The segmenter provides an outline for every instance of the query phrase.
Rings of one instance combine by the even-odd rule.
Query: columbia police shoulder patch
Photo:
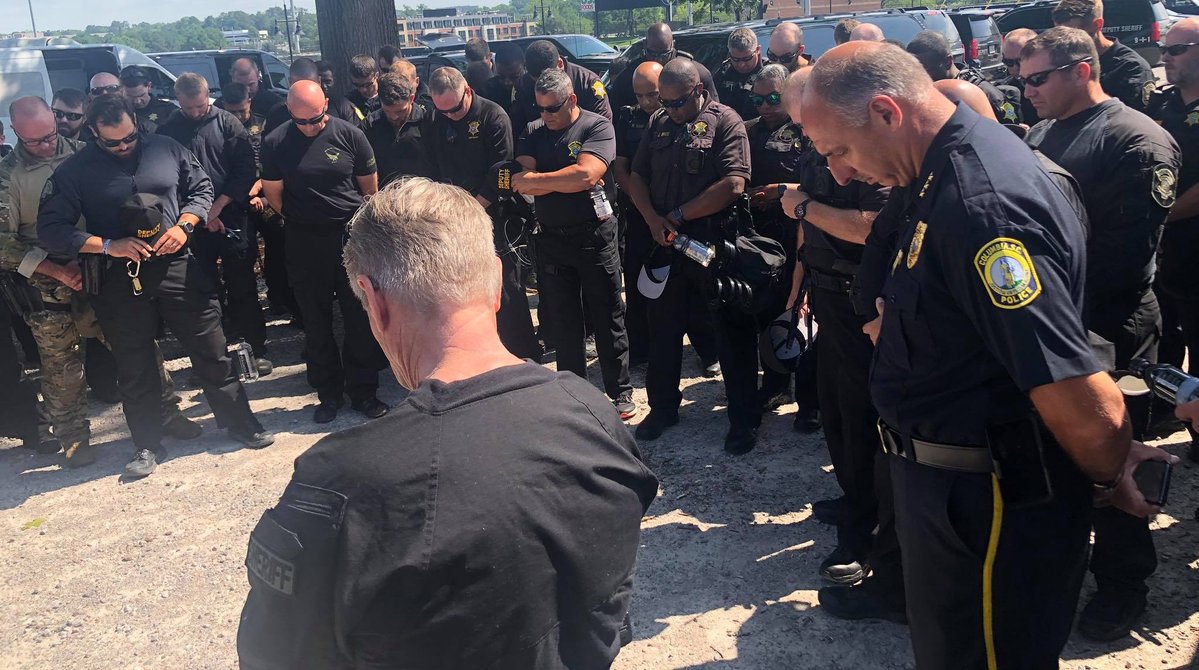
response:
[[[1166,165],[1159,165],[1153,168],[1153,177],[1151,189],[1153,200],[1162,207],[1167,209],[1173,206],[1176,200],[1177,178],[1173,169]]]
[[[993,304],[997,307],[1005,309],[1017,309],[1030,304],[1041,293],[1042,288],[1030,255],[1021,242],[1015,239],[1000,237],[985,244],[976,254],[974,264]]]

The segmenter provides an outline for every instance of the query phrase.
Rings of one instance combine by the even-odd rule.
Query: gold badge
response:
[[[693,124],[691,132],[695,137],[702,137],[706,135],[708,130],[708,124],[703,121],[699,121]]]
[[[1153,199],[1163,208],[1171,208],[1175,202],[1176,196],[1177,179],[1173,169],[1165,165],[1159,165],[1153,169],[1153,179],[1151,188]]]
[[[569,143],[567,147],[570,155],[571,159],[577,162],[578,156],[583,146],[581,142],[576,140]]]
[[[257,124],[250,126],[248,131],[250,135],[257,135],[261,133],[261,128]]]
[[[1199,123],[1199,111],[1191,111],[1186,117],[1184,122],[1188,126],[1193,126]]]
[[[330,148],[325,150],[324,154],[328,160],[332,163],[337,163],[339,159],[341,154],[339,150],[334,148]]]
[[[158,114],[156,113],[150,113],[148,117],[149,122],[150,121],[155,122],[158,120]]]
[[[1151,99],[1156,88],[1156,82],[1152,79],[1144,83],[1142,90],[1142,104],[1147,107]]]
[[[1003,122],[1014,123],[1018,120],[1015,107],[1011,102],[1004,102],[1000,107],[1003,113]]]
[[[993,304],[1001,309],[1016,309],[1028,305],[1041,293],[1042,289],[1030,255],[1021,242],[1011,238],[997,238],[982,246],[974,258],[975,266]]]
[[[480,121],[472,121],[468,123],[468,132],[471,138],[474,138],[478,136],[480,131]]]
[[[606,97],[606,90],[602,82],[597,80],[591,84],[591,88],[595,97],[598,99],[602,99]]]
[[[906,266],[909,270],[913,268],[918,261],[927,227],[925,222],[921,221],[916,224],[914,233],[910,243],[907,258]]]

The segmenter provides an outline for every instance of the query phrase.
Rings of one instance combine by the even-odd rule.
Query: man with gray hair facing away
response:
[[[604,388],[624,420],[636,414],[628,372],[628,343],[624,322],[625,307],[621,294],[621,275],[617,236],[617,221],[608,202],[615,182],[608,168],[615,155],[615,133],[611,122],[597,114],[580,109],[569,76],[559,69],[546,69],[536,82],[535,93],[541,119],[531,122],[516,147],[516,159],[524,170],[512,176],[512,191],[533,196],[539,229],[537,236],[539,289],[542,300],[541,317],[551,322],[557,348],[557,369],[573,372],[586,379],[584,308],[594,329]]]
[[[345,254],[347,271],[398,381],[412,392],[388,419],[325,437],[297,460],[294,474],[278,505],[265,513],[251,535],[246,563],[251,586],[237,636],[241,667],[245,670],[352,667],[489,668],[493,670],[547,670],[608,667],[632,634],[627,625],[641,518],[656,494],[657,483],[609,402],[585,380],[516,358],[500,343],[495,317],[502,280],[488,215],[469,193],[456,187],[411,177],[381,191],[355,216]]]
[[[735,110],[747,122],[758,116],[758,111],[750,101],[754,80],[765,64],[761,56],[761,48],[756,35],[751,29],[742,27],[735,30],[730,34],[727,44],[728,56],[713,75],[714,82],[722,102]]]

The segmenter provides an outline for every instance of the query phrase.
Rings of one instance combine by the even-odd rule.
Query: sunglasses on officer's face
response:
[[[569,96],[567,99],[555,105],[547,106],[533,105],[536,110],[540,113],[554,114],[560,111],[567,102],[569,102]]]
[[[754,107],[760,107],[767,104],[770,106],[777,106],[781,104],[781,92],[776,91],[764,96],[750,93],[749,100]]]
[[[1025,76],[1020,76],[1019,81],[1025,86],[1039,87],[1045,84],[1053,73],[1068,69],[1078,64],[1091,61],[1093,59],[1089,56],[1054,68]]]
[[[1182,55],[1188,51],[1190,47],[1199,45],[1199,43],[1182,43],[1168,46],[1165,45],[1159,46],[1162,55],[1168,55],[1173,57],[1177,57]]]
[[[659,101],[662,106],[667,109],[678,109],[685,105],[690,99],[696,95],[699,87],[696,86],[688,93],[682,97],[677,99],[671,100],[666,99],[659,96]]]
[[[76,113],[54,108],[53,113],[57,120],[61,120],[65,119],[74,122],[81,120],[85,115],[81,113]]]
[[[322,122],[325,118],[327,114],[325,111],[313,117],[306,119],[300,119],[293,116],[292,119],[293,123],[298,126],[303,126],[316,125]]]
[[[467,91],[465,89],[458,104],[451,109],[445,110],[435,107],[440,114],[447,115],[457,114],[462,111],[465,105],[465,99]]]
[[[799,51],[778,55],[768,49],[767,55],[769,61],[776,63],[790,63],[795,61],[799,55]]]
[[[748,56],[740,57],[733,56],[730,52],[729,60],[734,63],[741,64],[750,62],[757,58],[758,53],[754,53]]]
[[[651,60],[666,59],[673,59],[675,52],[675,48],[672,46],[671,48],[660,51],[646,48],[644,51],[645,56]]]
[[[114,140],[106,139],[98,137],[97,142],[102,146],[109,148],[115,148],[121,145],[131,145],[138,141],[139,135],[139,131],[134,131],[133,133],[123,138]]]
[[[94,87],[89,89],[90,94],[97,97],[102,95],[119,93],[122,89],[122,85],[108,85],[110,86]]]

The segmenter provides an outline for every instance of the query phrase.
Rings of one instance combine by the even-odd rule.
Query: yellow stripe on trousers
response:
[[[998,550],[1003,514],[1003,501],[997,476],[992,472],[991,477],[993,505],[991,529],[983,569],[983,615],[984,637],[988,670],[998,670],[994,636],[993,575],[994,565]]]

